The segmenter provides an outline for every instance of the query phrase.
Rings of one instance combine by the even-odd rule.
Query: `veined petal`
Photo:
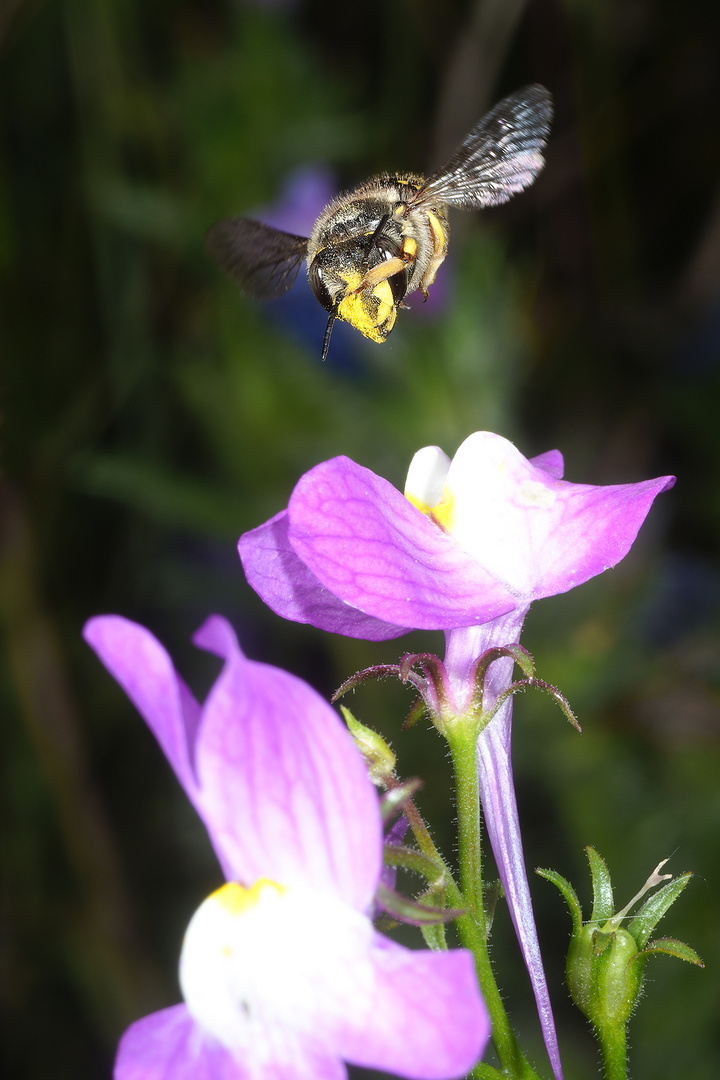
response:
[[[382,641],[412,629],[452,629],[481,625],[542,597],[566,591],[615,565],[628,552],[655,496],[675,484],[672,476],[639,483],[601,487],[563,482],[563,455],[556,449],[528,460],[506,439],[488,432],[475,432],[461,445],[452,461],[437,447],[425,447],[414,456],[404,497],[386,481],[343,456],[322,463],[303,476],[294,491],[287,510],[239,539],[239,551],[249,581],[272,609],[284,617],[350,636]]]
[[[194,769],[194,749],[200,717],[200,706],[176,672],[168,654],[152,634],[143,627],[120,616],[110,615],[92,618],[85,626],[83,635],[108,670],[125,691],[152,730],[190,800],[197,806],[198,785]]]
[[[293,549],[288,537],[288,511],[283,511],[267,522],[241,536],[237,547],[248,582],[274,612],[287,619],[312,625],[326,631],[367,640],[387,640],[407,633],[407,628],[393,625],[368,615],[340,599],[322,585]]]
[[[532,464],[508,440],[488,432],[476,432],[461,445],[451,463],[441,501],[434,509],[434,516],[475,559],[528,601],[566,591],[615,565],[628,552],[655,496],[673,485],[675,478],[665,477],[634,484],[607,486],[578,485],[554,478],[559,463],[553,453]]]
[[[223,653],[226,664],[206,700],[196,754],[204,817],[214,844],[230,872],[229,877],[249,885],[262,876],[287,884],[307,884],[336,894],[357,909],[364,910],[372,900],[382,864],[382,829],[377,796],[354,742],[335,712],[306,682],[278,668],[248,660],[240,650],[230,626],[215,616],[195,635],[197,644]]]
[[[369,615],[407,628],[432,629],[480,624],[514,608],[517,599],[506,586],[416,508],[388,482],[343,456],[316,466],[301,478],[290,499],[288,535],[292,548],[325,589]]]
[[[486,1008],[479,994],[472,955],[464,949],[446,952],[412,951],[376,934],[371,959],[375,973],[375,991],[369,1003],[369,1016],[350,1014],[341,1052],[348,1061],[366,1067],[383,1069],[414,1080],[439,1080],[465,1076],[482,1056],[490,1034],[490,1023]]]
[[[372,902],[382,863],[382,826],[377,795],[354,743],[335,711],[306,683],[280,669],[246,660],[227,621],[215,616],[197,633],[196,642],[225,658],[225,666],[201,710],[175,671],[166,651],[145,628],[119,617],[107,616],[90,620],[84,632],[87,639],[151,727],[205,825],[227,878],[249,884],[264,876],[289,884],[308,883],[335,893],[361,911]]]

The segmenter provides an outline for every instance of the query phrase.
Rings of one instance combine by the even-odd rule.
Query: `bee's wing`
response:
[[[296,278],[299,267],[307,253],[308,239],[281,231],[265,224],[241,217],[220,220],[207,231],[206,240],[208,251],[221,268],[238,282],[243,291],[257,299],[274,299],[288,291]]]
[[[545,163],[541,151],[547,141],[552,113],[552,100],[549,92],[539,85],[531,85],[505,98],[481,119],[446,163],[427,180],[410,204],[414,207],[435,202],[439,202],[469,209],[501,204],[531,184]]]

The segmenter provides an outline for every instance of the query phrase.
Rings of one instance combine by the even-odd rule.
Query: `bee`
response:
[[[533,84],[506,97],[479,121],[443,166],[426,179],[415,174],[380,175],[337,197],[320,213],[309,238],[290,234],[242,216],[221,220],[208,229],[207,248],[220,267],[237,281],[244,292],[259,299],[277,298],[291,288],[303,260],[307,260],[309,284],[318,301],[329,314],[322,347],[321,360],[327,356],[334,320],[345,320],[368,338],[381,344],[387,340],[405,297],[418,289],[426,299],[448,249],[448,207],[474,209],[501,204],[531,184],[544,166],[543,152],[552,118],[552,98],[544,87]]]

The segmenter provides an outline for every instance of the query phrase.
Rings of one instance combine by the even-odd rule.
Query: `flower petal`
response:
[[[83,635],[105,666],[126,692],[153,732],[191,802],[197,806],[198,786],[194,771],[194,745],[200,718],[200,706],[177,674],[167,653],[151,633],[141,626],[120,616],[96,616],[85,625]]]
[[[656,495],[672,486],[675,478],[664,477],[635,484],[608,486],[577,485],[553,478],[558,463],[551,453],[549,472],[547,456],[536,465],[526,459],[508,440],[488,432],[476,432],[463,442],[450,465],[443,502],[435,511],[456,540],[476,561],[528,601],[567,591],[616,564],[629,550]]]
[[[554,449],[532,457],[529,461],[535,467],[541,469],[551,476],[556,479],[562,479],[564,474],[564,460],[562,452],[556,449]]]
[[[656,496],[674,485],[675,477],[666,476],[639,483],[597,487],[559,482],[562,488],[556,513],[545,523],[543,541],[535,548],[537,577],[533,593],[535,599],[567,591],[614,566],[628,553]]]
[[[263,876],[288,885],[301,883],[336,894],[358,910],[365,910],[372,900],[382,864],[382,828],[377,796],[356,746],[334,710],[306,683],[285,671],[246,659],[226,621],[214,616],[195,635],[196,644],[224,654],[226,663],[205,704],[196,753],[204,818],[214,844],[235,879],[248,886]]]
[[[237,546],[248,582],[270,608],[282,617],[296,622],[307,623],[326,631],[367,640],[387,640],[408,632],[407,628],[393,625],[372,617],[344,602],[322,586],[316,577],[294,551],[288,538],[288,512],[284,510],[263,525],[242,535]]]
[[[290,499],[288,536],[293,549],[323,587],[348,604],[372,616],[407,628],[434,629],[480,624],[515,607],[515,595],[414,506],[388,482],[343,456],[317,465],[300,479]]]
[[[144,1017],[129,1027],[120,1041],[114,1068],[114,1080],[244,1080],[244,1074],[230,1054],[214,1040],[206,1039],[190,1015],[185,1005],[177,1005]]]
[[[205,1035],[190,1015],[185,1005],[178,1005],[150,1015],[133,1024],[125,1033],[119,1045],[114,1071],[114,1080],[346,1080],[347,1072],[337,1054],[314,1044],[302,1047],[303,1053],[296,1055],[293,1064],[289,1065],[284,1055],[276,1062],[264,1061],[261,1073],[243,1061],[239,1060],[213,1038]],[[268,1032],[270,1045],[277,1031]]]
[[[411,951],[377,934],[371,956],[375,971],[375,992],[370,1003],[369,1015],[349,1015],[348,1028],[340,1048],[343,1057],[357,1065],[386,1070],[414,1080],[445,1080],[465,1076],[482,1056],[490,1034],[489,1018],[478,989],[472,956],[466,949],[446,952]]]

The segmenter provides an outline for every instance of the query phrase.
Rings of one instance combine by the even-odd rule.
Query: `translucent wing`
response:
[[[244,292],[259,299],[274,299],[288,291],[296,278],[299,267],[307,252],[308,239],[283,232],[265,224],[241,217],[220,220],[207,231],[206,242],[208,251],[221,268],[238,282]]]
[[[505,98],[481,119],[446,163],[429,178],[412,201],[412,207],[439,202],[470,209],[500,204],[531,184],[544,165],[544,159],[541,152],[547,140],[552,114],[552,98],[546,89],[539,85],[531,85]]]

